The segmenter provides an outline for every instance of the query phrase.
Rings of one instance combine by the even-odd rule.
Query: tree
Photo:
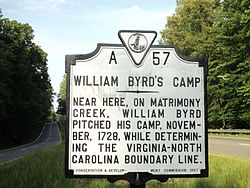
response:
[[[37,131],[42,126],[41,122],[49,117],[52,97],[52,89],[48,73],[47,63],[47,54],[38,46],[32,42],[34,36],[32,28],[27,24],[21,24],[14,20],[12,21],[6,18],[1,15],[0,20],[0,50],[1,54],[0,59],[0,120],[1,124],[0,129],[0,147],[7,144],[10,145],[15,144],[19,144],[27,139],[33,139]]]
[[[218,17],[217,16],[221,10],[220,3],[216,0],[177,0],[177,4],[176,13],[172,16],[168,17],[166,27],[162,30],[161,34],[162,38],[161,43],[169,45],[175,45],[180,49],[180,53],[189,56],[204,56],[208,58],[209,66],[210,70],[210,65],[213,60],[213,55],[215,51],[215,46],[218,39],[218,30],[214,25],[217,21]],[[209,85],[209,99],[211,99],[210,94],[210,90],[216,89]],[[210,117],[211,113],[215,111],[211,110],[213,111],[209,111],[209,120],[211,120]],[[209,69],[209,76],[211,75]],[[211,104],[211,102],[208,103]]]
[[[226,0],[222,1],[212,0],[177,0],[177,6],[176,13],[168,18],[166,28],[161,32],[162,36],[162,43],[166,44],[175,45],[179,47],[182,54],[192,56],[207,56],[209,65],[208,86],[209,112],[208,117],[210,127],[234,128],[249,127],[250,121],[250,97],[250,90],[249,51],[250,47],[249,38],[250,34],[249,19],[249,2],[246,0]]]
[[[250,50],[250,17],[249,2],[245,0],[226,0],[222,2],[222,11],[220,15],[220,20],[215,24],[219,32],[219,39],[214,60],[211,64],[211,71],[214,77],[210,77],[210,83],[213,88],[210,93],[212,104],[210,110],[213,120],[222,120],[223,128],[236,128],[246,127],[250,128],[250,111],[249,113],[250,105],[250,53],[249,48]]]
[[[66,84],[67,76],[68,75],[64,74],[62,82],[60,84],[60,88],[58,96],[58,108],[57,113],[61,115],[66,115]]]
[[[217,34],[217,30],[213,27],[216,17],[216,15],[219,11],[218,0],[177,0],[177,4],[176,13],[172,16],[168,16],[166,27],[162,30],[161,35],[162,37],[161,44],[174,45],[178,47],[183,55],[192,56],[203,56],[210,57],[213,50]]]

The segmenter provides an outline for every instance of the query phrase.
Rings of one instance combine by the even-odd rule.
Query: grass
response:
[[[247,160],[239,158],[229,156],[215,155],[210,155],[209,172],[209,178],[191,179],[192,178],[184,179],[178,179],[177,182],[178,187],[187,187],[200,188],[198,187],[206,188],[210,188],[214,187],[219,188],[249,188],[250,186],[250,160]]]
[[[250,138],[250,135],[248,134],[229,134],[215,133],[210,133],[207,135],[212,136],[216,136],[231,137],[246,138]]]
[[[64,178],[64,143],[51,148],[12,162],[0,166],[0,188],[27,188],[25,187],[33,188],[74,188],[128,188],[129,184],[125,181],[119,181],[113,184],[104,179],[68,179]],[[184,188],[188,187],[193,188],[210,188],[214,187],[219,188],[250,188],[250,160],[244,160],[244,159],[227,156],[217,155],[209,155],[209,168],[210,174],[209,178],[187,178],[171,179],[164,183],[161,183],[155,180],[152,180],[147,183],[147,188]]]
[[[62,162],[64,160],[63,157],[62,144],[43,151],[41,151],[16,161],[11,162],[0,166],[0,187],[3,188],[8,187],[12,188],[17,187],[31,187],[29,188],[36,187],[73,187],[73,181],[66,181],[64,178]]]
[[[57,188],[81,188],[87,188],[91,186],[97,188],[101,188],[115,187],[110,183],[105,180],[101,179],[96,180],[76,179],[68,179],[64,178],[64,144],[60,144],[49,149],[35,153],[24,158],[1,165],[0,166],[0,187],[3,188]]]

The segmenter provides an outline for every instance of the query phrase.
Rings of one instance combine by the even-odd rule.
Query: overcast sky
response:
[[[176,5],[175,0],[98,0],[12,0],[0,0],[0,7],[4,16],[22,23],[27,23],[32,26],[35,36],[34,42],[40,46],[48,55],[48,65],[51,82],[55,92],[59,93],[59,86],[64,73],[64,59],[66,54],[84,54],[92,52],[96,47],[97,43],[110,43],[119,44],[121,43],[117,35],[119,30],[155,30],[158,34],[158,41],[160,37],[160,32],[164,27],[166,23],[166,17],[174,13]]]

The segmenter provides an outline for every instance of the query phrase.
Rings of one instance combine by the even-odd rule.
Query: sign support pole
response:
[[[135,179],[130,182],[130,188],[145,188],[146,182],[141,179],[140,177],[140,173],[136,173],[136,175]]]

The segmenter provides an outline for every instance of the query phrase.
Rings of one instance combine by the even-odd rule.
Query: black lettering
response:
[[[96,106],[96,98],[91,98],[77,97],[73,97],[73,106]]]
[[[155,86],[162,87],[164,82],[163,81],[163,77],[153,76],[148,77],[142,76],[143,77],[138,76],[132,77],[134,76],[128,76],[128,86],[132,87],[133,86],[140,87],[138,86],[145,87],[153,87]]]
[[[108,120],[89,120],[84,119],[80,120],[73,120],[73,129],[77,128],[80,129],[110,129],[111,127],[111,122]]]
[[[201,114],[201,110],[197,109],[198,110],[188,109],[181,109],[183,110],[177,109],[176,112],[176,118],[201,118],[202,112]]]
[[[106,109],[73,109],[73,117],[83,117],[92,118],[90,117],[99,118],[104,118],[106,117],[105,112]]]
[[[181,156],[183,155],[178,155],[178,162],[181,164],[198,164],[199,163],[198,160],[198,155],[185,155]]]
[[[158,85],[157,83],[158,87],[162,87],[163,85],[163,77],[158,77],[157,82],[158,80]]]
[[[164,118],[165,116],[165,110],[163,109],[146,109],[148,110],[140,109],[122,109],[123,117],[126,118],[141,118],[139,119],[144,118]]]
[[[124,135],[125,141],[150,141],[150,132],[124,132]]]
[[[74,76],[74,80],[75,86],[79,86],[81,84],[81,80],[82,76]]]
[[[118,144],[114,143],[110,144],[111,143],[98,143],[100,151],[101,152],[117,152],[116,145]]]
[[[198,77],[185,77],[187,78],[183,77],[179,78],[178,77],[174,77],[173,80],[173,86],[176,87],[197,87],[200,82],[200,78]]]
[[[119,82],[118,81],[118,76],[80,76],[76,75],[74,76],[75,86],[118,86]]]
[[[166,129],[186,129],[190,130],[191,129],[195,129],[196,127],[196,122],[194,121],[166,121]]]
[[[73,140],[90,140],[89,136],[89,132],[85,132],[82,131],[78,132],[73,132],[73,136],[72,134],[73,137]]]
[[[158,141],[158,140],[161,141],[170,141],[168,140],[177,141],[198,141],[199,136],[198,133],[199,132],[155,132],[154,137],[155,135],[155,140]]]
[[[195,77],[195,87],[197,87],[197,86],[200,82],[200,78],[199,77]]]
[[[117,63],[114,51],[112,51],[111,54],[109,62],[109,64],[111,64],[113,60],[114,61],[116,65]]]
[[[178,77],[174,77],[173,80],[173,85],[174,87],[178,87]]]
[[[129,76],[128,79],[128,86],[133,86],[134,84],[134,83],[133,79],[134,81],[133,77]]]
[[[85,143],[81,144],[83,143],[73,143],[72,146],[72,151],[75,152],[86,152],[87,150],[87,144]]]
[[[72,155],[72,163],[77,163],[77,155]]]
[[[143,121],[139,120],[138,122],[137,120],[136,126],[137,124],[137,129],[148,129],[146,130],[154,129],[158,129],[160,126],[160,122],[159,120],[155,121],[147,120],[149,121]]]
[[[80,155],[76,156],[78,155],[73,155],[72,157],[72,161],[73,163],[77,163],[94,164],[119,164],[118,156],[116,155]]]
[[[183,87],[190,87],[188,86],[194,87],[194,78],[193,77],[189,78],[191,77],[187,77],[187,81],[186,86]],[[184,78],[183,81],[184,83]]]
[[[161,143],[142,143],[144,144],[140,143],[127,143],[127,148],[128,152],[152,152],[156,153],[161,152],[167,152],[168,147],[165,143],[159,144]]]
[[[117,123],[117,129],[130,129],[131,125],[131,124],[130,120],[125,120],[127,121],[123,120],[118,120]]]
[[[169,163],[170,165],[173,161],[173,155],[161,155],[163,156],[157,155],[125,155],[125,156],[124,160],[125,164],[167,164]]]
[[[103,106],[126,106],[125,103],[125,99],[124,97],[120,98],[116,97],[104,97],[103,100]]]

